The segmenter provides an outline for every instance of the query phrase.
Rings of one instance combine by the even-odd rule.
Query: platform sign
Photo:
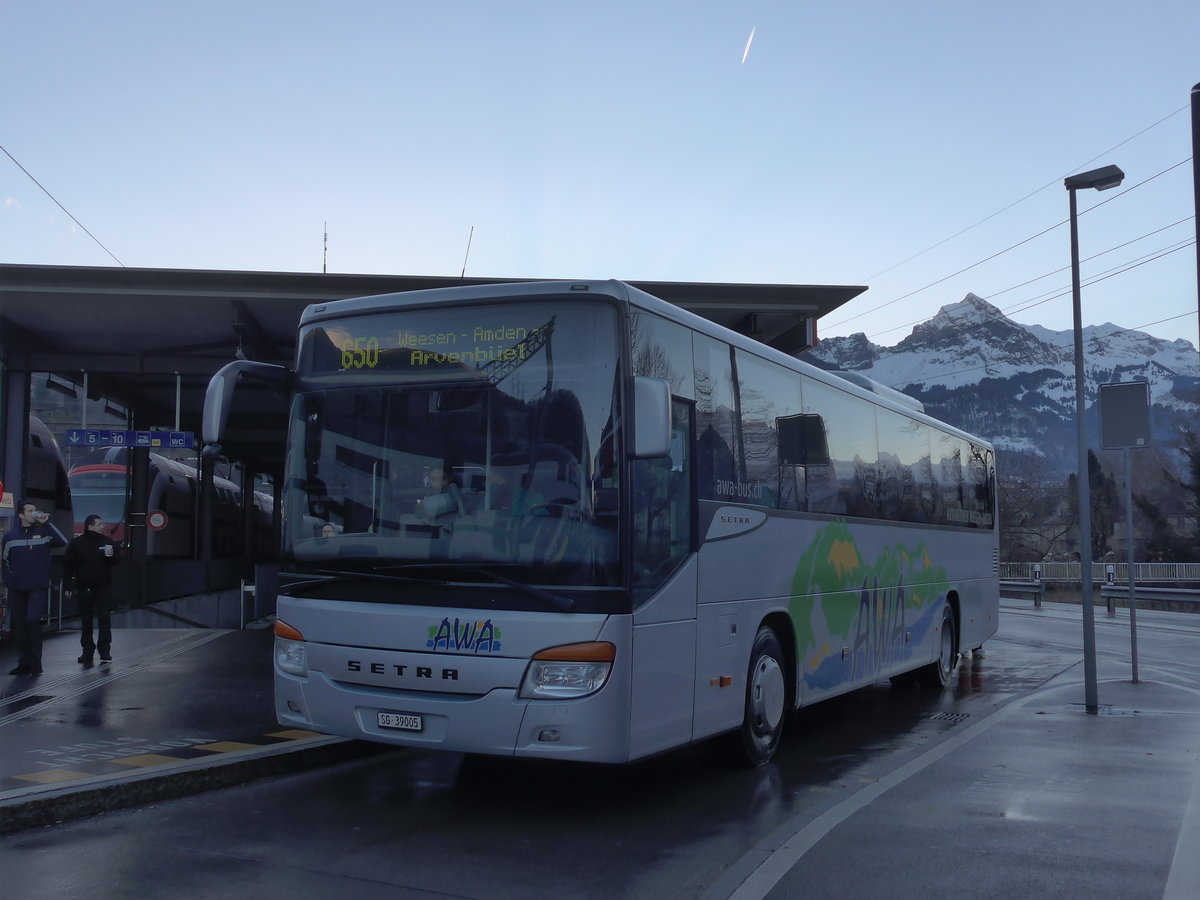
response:
[[[69,429],[66,433],[66,440],[69,445],[79,447],[121,447],[125,446],[157,449],[161,448],[174,449],[192,449],[195,445],[195,437],[193,432],[175,431],[140,431],[99,429]]]
[[[1137,602],[1135,584],[1134,530],[1131,450],[1149,447],[1151,442],[1150,393],[1148,382],[1130,382],[1099,385],[1099,398],[1101,433],[1101,444],[1104,449],[1123,449],[1125,474],[1127,550],[1128,558],[1128,608],[1131,648],[1132,682],[1139,683],[1137,636]],[[1115,615],[1114,597],[1110,596],[1108,614]]]
[[[68,429],[65,436],[67,443],[72,446],[79,446],[83,447],[92,446],[97,447],[118,446],[127,445],[126,436],[129,432],[104,429]]]
[[[1101,430],[1101,445],[1103,449],[1143,448],[1151,445],[1150,398],[1148,382],[1129,382],[1099,385],[1099,399]]]

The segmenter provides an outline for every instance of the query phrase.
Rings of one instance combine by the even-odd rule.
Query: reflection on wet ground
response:
[[[708,743],[622,767],[441,754],[395,753],[360,763],[336,776],[342,784],[323,784],[306,817],[334,821],[350,817],[377,840],[402,842],[406,858],[444,855],[446,840],[460,848],[486,842],[490,858],[520,857],[538,847],[553,848],[554,860],[538,863],[548,883],[559,869],[573,886],[596,884],[596,896],[696,895],[713,876],[712,867],[696,867],[695,859],[736,860],[772,830],[800,813],[816,813],[894,768],[902,758],[916,755],[941,736],[1057,675],[1074,661],[1000,642],[988,658],[963,660],[950,689],[940,693],[883,683],[800,710],[790,719],[784,741],[772,765],[754,770],[730,768]],[[614,853],[623,863],[614,871]]]
[[[93,819],[16,838],[16,850],[44,849],[110,861],[116,871],[165,872],[177,883],[208,886],[213,897],[226,891],[231,875],[212,860],[228,865],[234,847],[247,884],[271,883],[271,892],[311,898],[349,887],[365,900],[400,888],[439,896],[516,897],[544,891],[574,897],[698,897],[727,875],[736,883],[739,863],[756,859],[825,812],[835,813],[895,779],[897,771],[948,746],[977,723],[1009,723],[1004,714],[990,715],[1012,700],[1024,698],[1080,663],[1077,619],[1055,629],[1047,616],[1008,619],[984,658],[962,660],[947,691],[934,692],[883,683],[801,710],[789,719],[783,744],[773,764],[754,770],[731,768],[705,743],[626,766],[603,766],[393,750],[349,763]],[[1084,720],[1068,708],[1077,695],[1056,689],[1052,706],[1029,707],[1030,715],[1044,716],[1013,757],[989,757],[980,769],[964,772],[968,800],[989,811],[987,823],[1054,819],[1047,800],[1073,801],[1087,785],[1055,759],[1043,770],[1028,749],[1041,747],[1043,727],[1075,728]],[[865,816],[866,832],[890,843],[889,865],[904,857],[892,820]],[[921,824],[908,832],[924,836],[932,826],[967,834],[958,821],[947,824],[919,803],[904,808]],[[1145,662],[1186,673],[1190,656],[1160,635],[1171,656],[1146,654]],[[932,780],[903,787],[944,806],[949,801]],[[1101,628],[1101,652],[1128,651],[1127,639],[1114,631],[1110,643]],[[1010,796],[1014,771],[1036,787],[1032,795]],[[989,734],[996,737],[1010,725],[998,724]],[[98,713],[79,705],[73,715]]]

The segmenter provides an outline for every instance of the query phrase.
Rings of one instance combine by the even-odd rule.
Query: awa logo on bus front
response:
[[[429,627],[428,631],[430,636],[425,645],[434,651],[444,651],[467,652],[476,654],[487,653],[498,653],[501,648],[501,631],[494,626],[491,620],[479,621],[462,621],[455,617],[453,624],[448,617],[443,619],[439,625]]]

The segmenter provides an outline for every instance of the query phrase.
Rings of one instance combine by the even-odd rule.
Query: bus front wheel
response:
[[[781,645],[775,633],[770,627],[765,626],[759,629],[750,655],[743,722],[740,730],[729,737],[735,739],[744,761],[752,766],[762,766],[773,757],[782,736],[787,695],[785,659]]]

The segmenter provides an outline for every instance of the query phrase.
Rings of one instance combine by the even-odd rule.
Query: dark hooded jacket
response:
[[[34,591],[48,588],[51,578],[52,548],[66,545],[66,539],[52,522],[40,523],[27,527],[18,522],[14,527],[4,534],[2,541],[2,561],[3,579],[10,591]]]
[[[119,544],[106,535],[92,531],[86,530],[71,541],[64,557],[64,576],[75,579],[76,585],[82,587],[101,587],[111,582],[112,569],[120,559]],[[112,556],[106,556],[103,549],[107,546],[112,547]]]

